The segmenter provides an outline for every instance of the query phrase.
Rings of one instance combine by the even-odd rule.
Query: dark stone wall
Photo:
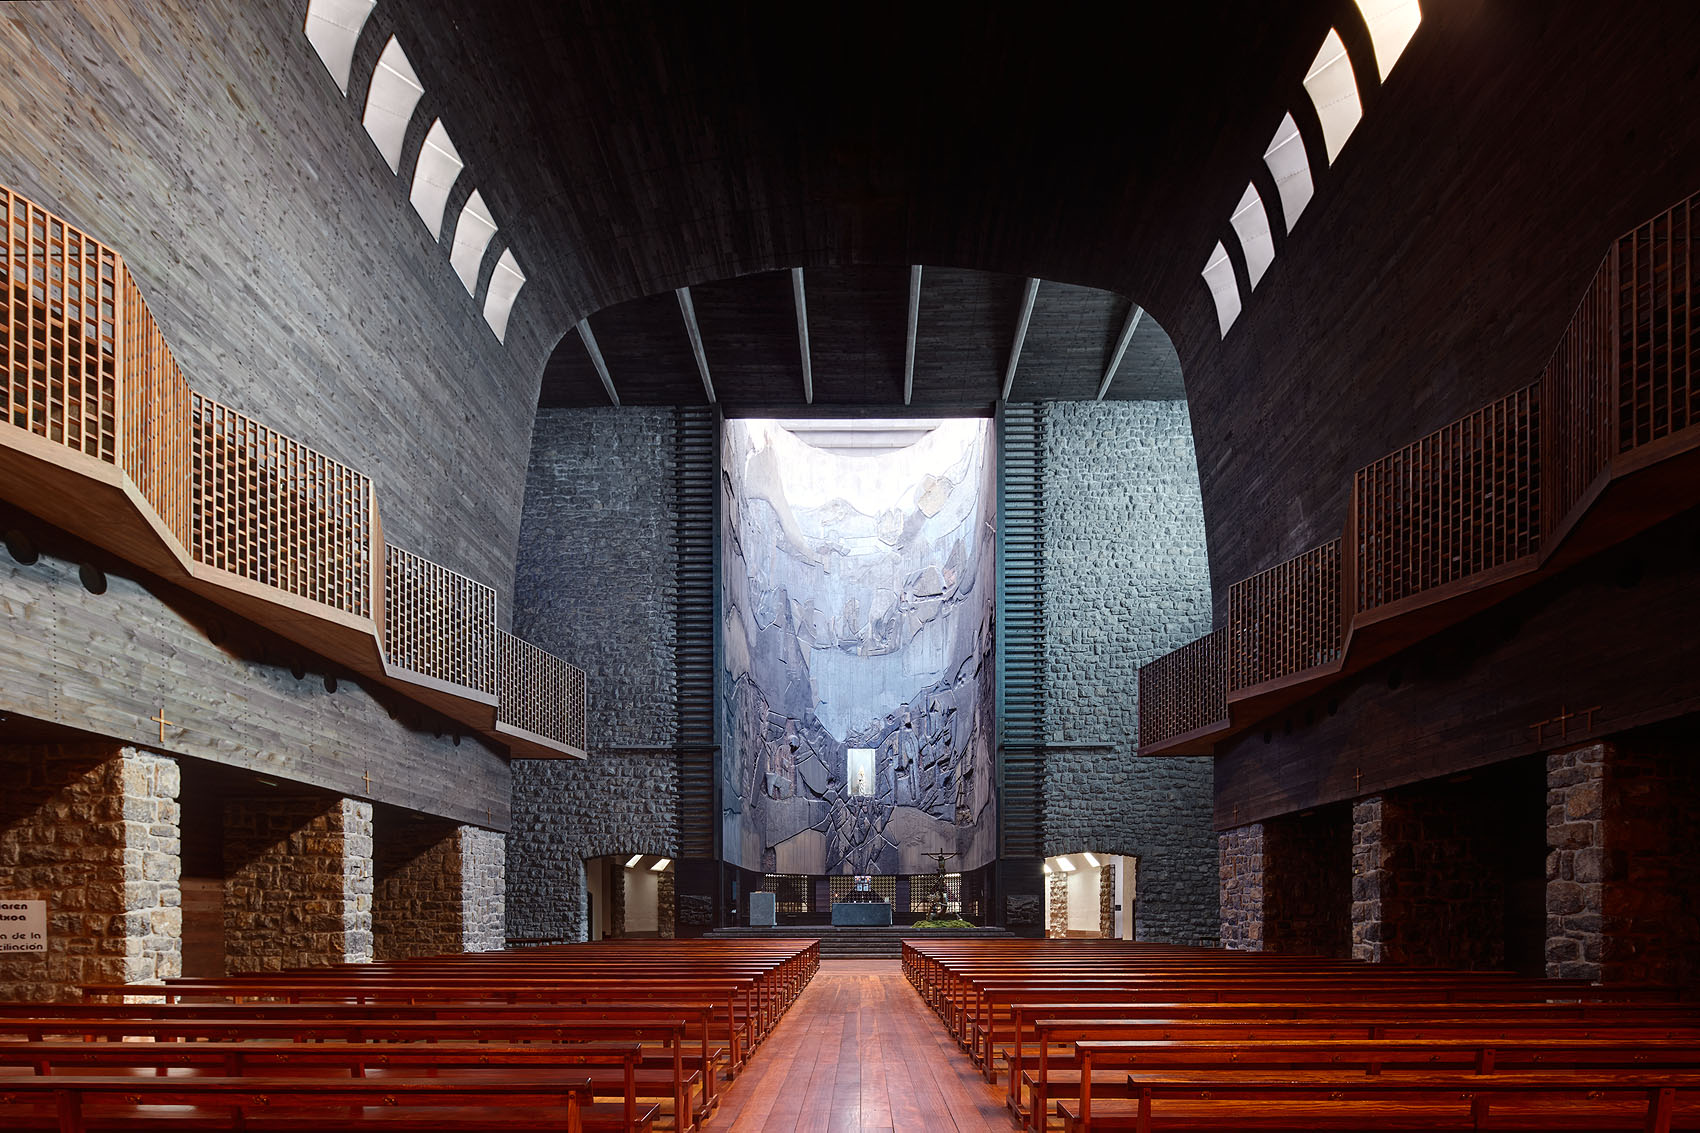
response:
[[[523,484],[525,448],[542,363],[549,348],[523,290],[502,346],[408,202],[409,181],[392,174],[359,123],[364,100],[343,97],[301,31],[305,4],[214,0],[188,4],[88,2],[9,4],[0,35],[8,108],[0,127],[0,180],[122,253],[192,386],[374,477],[387,537],[498,589],[506,607]],[[488,180],[493,171],[470,167],[468,179]]]
[[[1286,816],[1264,823],[1264,913],[1263,946],[1267,951],[1348,957],[1351,950],[1351,807],[1339,805],[1300,815]]]
[[[1047,731],[1053,746],[1046,751],[1045,854],[1089,850],[1138,856],[1136,932],[1139,939],[1182,941],[1212,940],[1218,932],[1217,848],[1209,817],[1213,763],[1203,758],[1138,758],[1132,754],[1137,745],[1138,667],[1210,629],[1209,573],[1187,405],[1183,402],[1059,403],[1046,405],[1045,611],[1047,635]]]
[[[675,741],[673,494],[673,419],[671,410],[543,410],[534,432],[516,580],[515,632],[582,665],[587,673],[589,761],[523,761],[514,764],[514,825],[507,849],[507,931],[514,936],[586,936],[584,860],[608,854],[650,853],[676,856],[678,840],[678,778],[670,745]]]

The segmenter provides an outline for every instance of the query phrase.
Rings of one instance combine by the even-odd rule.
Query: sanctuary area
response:
[[[1700,383],[1693,357],[1700,180],[1700,5],[1569,0],[1230,0],[1101,6],[334,0],[14,0],[0,20],[0,1127],[55,1129],[1080,1129],[1700,1128],[1700,637]]]

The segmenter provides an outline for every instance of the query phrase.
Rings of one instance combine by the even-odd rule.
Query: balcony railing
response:
[[[1139,669],[1139,742],[1142,747],[1228,723],[1227,679],[1228,635],[1221,629],[1185,645]]]
[[[1356,474],[1352,501],[1356,548],[1355,594],[1358,611],[1366,611],[1454,583],[1538,552],[1540,535],[1540,405],[1538,385],[1531,384],[1363,468]]]
[[[370,673],[506,742],[515,755],[584,754],[585,682],[583,671],[498,629],[494,590],[416,555],[385,546],[369,477],[190,388],[120,255],[58,217],[0,187],[0,278],[6,281],[6,307],[0,318],[0,453],[26,473],[16,483],[60,483],[66,489],[12,502],[47,510],[72,532],[122,554],[145,545],[152,556],[161,530],[169,534],[167,557],[149,559],[150,566],[358,670]],[[90,458],[120,470],[124,504],[54,508],[54,501],[85,495]],[[145,536],[113,534],[116,525],[141,519]],[[115,480],[99,475],[109,494]],[[491,712],[493,695],[507,701]],[[218,571],[246,580],[237,586]]]
[[[1337,539],[1233,585],[1229,597],[1231,636],[1232,692],[1337,662],[1341,655],[1343,628],[1341,616],[1341,541]]]
[[[500,681],[498,723],[543,737],[581,752],[586,747],[586,684],[584,671],[528,642],[502,630],[499,636]]]
[[[496,595],[493,589],[413,553],[388,544],[386,552],[385,650],[391,665],[442,681],[487,693],[496,692]]]
[[[1201,729],[1220,734],[1234,726],[1228,706],[1318,682],[1346,667],[1345,643],[1365,627],[1539,571],[1606,484],[1643,466],[1700,447],[1700,381],[1693,366],[1696,315],[1693,231],[1700,207],[1697,194],[1614,241],[1538,380],[1358,471],[1344,537],[1230,587],[1228,625],[1140,669],[1141,747],[1157,747]],[[1666,512],[1697,502],[1691,495],[1664,500]],[[1624,537],[1626,526],[1606,524],[1608,539]],[[1226,702],[1217,713],[1217,687],[1227,687]],[[1165,750],[1198,751],[1192,740]]]

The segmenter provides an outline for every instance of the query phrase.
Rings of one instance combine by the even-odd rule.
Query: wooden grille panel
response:
[[[1229,632],[1218,629],[1139,668],[1139,744],[1153,745],[1173,737],[1224,722],[1228,719],[1227,700]]]
[[[123,369],[122,391],[123,449],[125,471],[181,545],[189,545],[191,526],[191,390],[128,270],[121,270]]]
[[[1352,504],[1357,540],[1356,607],[1362,612],[1467,578],[1538,552],[1540,533],[1540,405],[1538,383],[1523,388],[1357,471]]]
[[[1615,252],[1618,263],[1618,345],[1620,358],[1618,451],[1627,452],[1700,423],[1700,386],[1694,376],[1692,350],[1695,308],[1692,289],[1694,279],[1693,224],[1700,200],[1699,194],[1632,230],[1618,241]]]
[[[1336,539],[1231,586],[1229,598],[1232,653],[1231,690],[1237,691],[1327,664],[1340,659],[1343,636],[1341,609],[1341,541]]]
[[[0,345],[9,361],[0,399],[6,422],[73,450],[115,465],[118,461],[118,287],[123,268],[117,255],[48,211],[1,187],[0,206],[4,213],[7,237],[0,244],[0,271],[8,281],[6,317],[0,321]]]
[[[1616,445],[1609,409],[1616,396],[1616,253],[1611,254],[1598,270],[1540,378],[1541,397],[1547,420],[1543,492],[1546,519],[1545,530],[1552,533],[1575,506],[1599,473],[1607,467]]]
[[[582,751],[586,749],[585,705],[586,679],[583,670],[506,631],[498,631],[499,688],[498,720]]]
[[[394,545],[385,546],[386,569],[384,638],[387,658],[391,664],[432,678],[494,694],[496,682],[496,595],[494,589]]]
[[[193,515],[191,551],[196,561],[359,616],[372,615],[371,482],[366,476],[198,393],[193,395],[192,433]]]

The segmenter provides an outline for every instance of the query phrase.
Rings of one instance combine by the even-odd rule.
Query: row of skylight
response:
[[[366,131],[392,171],[399,174],[405,137],[425,89],[395,36],[389,38],[372,76],[362,122]],[[309,0],[304,33],[346,98],[356,44],[377,0]],[[416,161],[408,200],[435,240],[441,242],[448,198],[465,166],[440,118],[432,123]],[[489,246],[499,227],[478,190],[471,191],[454,224],[449,261],[470,296],[476,293],[480,269]],[[512,306],[526,279],[510,248],[504,249],[497,262],[483,308],[484,320],[503,342]]]
[[[1339,33],[1332,27],[1303,82],[1321,124],[1327,160],[1331,166],[1362,117],[1357,81]],[[1263,157],[1276,186],[1287,233],[1291,232],[1315,190],[1311,169],[1296,122],[1290,112],[1283,119]],[[1355,0],[1370,33],[1380,78],[1384,81],[1422,21],[1419,0]],[[1249,182],[1229,221],[1244,253],[1250,288],[1255,289],[1276,255],[1267,209],[1254,184]],[[1227,248],[1218,240],[1201,273],[1214,302],[1223,338],[1242,310],[1242,295]]]

